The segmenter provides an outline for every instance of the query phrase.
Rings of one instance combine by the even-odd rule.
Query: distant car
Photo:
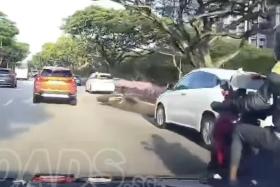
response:
[[[74,77],[75,81],[76,79],[77,86],[81,86],[82,85],[82,81],[80,76],[76,75]]]
[[[77,103],[77,86],[76,81],[71,70],[61,67],[46,67],[37,75],[34,81],[34,86],[33,103],[37,103],[41,101],[41,99],[46,98],[54,98],[59,99],[68,100],[71,105],[76,105]]]
[[[28,80],[29,76],[28,69],[28,67],[15,67],[15,71],[17,80]]]
[[[157,98],[155,113],[155,119],[157,127],[164,128],[168,124],[172,123],[192,128],[200,132],[203,142],[208,146],[212,144],[212,132],[217,114],[211,109],[210,104],[214,101],[223,101],[224,97],[223,95],[224,91],[221,89],[220,84],[223,81],[232,81],[233,85],[239,88],[247,88],[247,90],[252,91],[256,90],[262,85],[263,81],[262,79],[257,79],[256,73],[246,72],[241,73],[237,70],[214,69],[210,68],[200,68],[202,69],[193,70],[182,78],[176,85],[165,92]]]
[[[17,83],[16,74],[10,69],[4,68],[0,68],[0,86],[7,86],[12,88],[16,88],[17,87]]]
[[[90,76],[86,82],[86,86],[85,87],[86,91],[91,92],[89,93],[100,92],[111,93],[115,91],[115,82],[111,74],[103,73],[94,73],[90,75]]]

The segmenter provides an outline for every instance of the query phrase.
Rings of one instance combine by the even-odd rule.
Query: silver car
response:
[[[2,86],[16,88],[17,86],[16,74],[10,69],[4,68],[0,68],[0,86]]]

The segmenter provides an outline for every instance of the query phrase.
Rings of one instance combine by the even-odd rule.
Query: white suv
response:
[[[232,76],[240,74],[240,70],[211,69],[213,68],[203,68],[201,69],[193,70],[182,78],[173,88],[168,90],[157,98],[155,113],[155,117],[156,125],[161,128],[165,128],[167,124],[172,123],[192,128],[200,132],[203,141],[207,146],[211,145],[212,131],[217,114],[211,109],[210,104],[214,101],[224,101],[223,91],[220,87],[221,80],[231,81]],[[236,82],[236,78],[234,83],[238,88],[238,84],[248,86],[248,90],[254,90],[259,88],[262,82],[256,82],[252,80],[255,83],[240,81]],[[254,87],[250,89],[250,85]],[[257,73],[251,73],[252,75]],[[237,80],[243,80],[242,78]]]

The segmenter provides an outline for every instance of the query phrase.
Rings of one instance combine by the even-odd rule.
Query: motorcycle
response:
[[[225,110],[221,110],[215,106],[215,102],[211,103],[211,108],[219,114],[219,116],[216,121],[213,131],[213,146],[211,152],[211,161],[208,166],[209,170],[214,169],[223,170],[227,169],[229,165],[230,157],[231,137],[234,130],[235,125],[239,123],[244,123],[252,125],[260,126],[260,119],[265,119],[267,115],[263,112],[245,113],[240,113],[233,108]],[[247,93],[247,89],[241,88],[234,90],[227,81],[223,81],[220,85],[223,91],[224,99],[223,103],[225,104],[231,100],[239,99],[250,93]],[[245,157],[249,156],[253,150],[250,148],[244,149]]]

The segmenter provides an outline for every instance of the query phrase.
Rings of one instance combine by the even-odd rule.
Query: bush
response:
[[[273,51],[270,49],[259,49],[250,45],[246,45],[242,50],[238,56],[230,61],[225,65],[225,68],[236,69],[241,68],[241,67],[246,71],[251,71],[260,73],[264,74],[268,74],[275,63],[275,60],[273,56]]]

